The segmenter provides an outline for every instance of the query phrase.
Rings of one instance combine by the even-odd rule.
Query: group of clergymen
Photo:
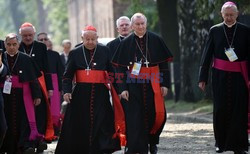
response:
[[[28,22],[20,26],[21,44],[16,34],[9,33],[2,44],[3,51],[0,57],[0,64],[1,84],[3,95],[0,99],[0,143],[1,147],[0,153],[21,153],[30,154],[42,152],[47,148],[47,144],[59,137],[55,153],[60,154],[82,153],[101,154],[112,153],[124,147],[126,154],[148,154],[146,153],[156,154],[158,150],[159,138],[166,121],[166,112],[164,104],[164,99],[170,86],[170,74],[168,62],[172,61],[173,57],[162,38],[156,34],[147,30],[147,18],[141,13],[136,13],[130,18],[123,16],[116,20],[119,36],[105,46],[97,42],[98,32],[94,26],[86,26],[81,33],[82,42],[69,52],[71,43],[67,40],[63,42],[65,53],[61,54],[66,64],[64,69],[58,53],[53,51],[47,33],[39,33],[37,37],[38,41],[34,41],[35,27]],[[248,114],[250,120],[249,97],[249,89],[248,70],[250,47],[250,28],[237,21],[238,11],[235,2],[227,2],[222,5],[221,12],[223,22],[214,26],[210,29],[206,45],[201,60],[199,76],[199,86],[203,91],[208,81],[208,73],[212,62],[213,64],[212,75],[214,110],[214,131],[216,152],[232,151],[236,154],[248,153]],[[63,92],[63,104],[67,104],[66,112],[60,113],[60,102],[61,92]]]
[[[21,25],[19,31],[21,41],[17,34],[9,33],[1,43],[1,53],[0,66],[2,94],[1,98],[0,153],[40,153],[47,149],[47,144],[59,138],[55,153],[111,153],[121,149],[121,146],[125,146],[125,153],[157,153],[157,146],[160,134],[166,121],[166,116],[163,98],[167,93],[170,82],[169,78],[168,61],[172,61],[172,56],[161,37],[147,30],[147,19],[142,13],[135,13],[130,20],[126,15],[119,18],[116,23],[119,36],[105,46],[97,41],[98,33],[95,27],[86,25],[81,34],[82,42],[71,51],[71,43],[68,39],[63,41],[64,52],[60,55],[55,51],[47,33],[43,32],[37,34],[37,40],[35,40],[36,28],[30,23],[26,22]],[[67,107],[66,111],[61,109],[62,96]],[[130,81],[133,85],[129,87],[127,85]],[[124,40],[124,44],[120,43]]]

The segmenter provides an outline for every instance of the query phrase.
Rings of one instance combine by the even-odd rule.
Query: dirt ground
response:
[[[160,143],[158,146],[158,150],[159,148],[158,154],[215,154],[214,141],[211,115],[182,115],[183,118],[176,118],[176,116],[172,114],[172,116],[168,118],[168,120],[161,135]],[[48,150],[43,153],[49,154],[54,153],[54,150],[56,146],[56,142],[52,142],[54,143],[50,144]],[[124,154],[123,150],[120,151],[116,152],[114,153],[116,154]],[[226,152],[222,154],[232,154],[232,152]],[[203,119],[201,118],[209,119],[207,120],[200,120],[198,119]],[[194,118],[189,118],[192,117]]]

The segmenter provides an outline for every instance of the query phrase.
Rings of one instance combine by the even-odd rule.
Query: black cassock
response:
[[[2,91],[0,91],[0,148],[1,146],[2,145],[4,136],[7,129],[6,118],[5,120],[4,109],[4,102],[2,96]],[[4,41],[0,40],[0,49],[4,49],[3,50],[1,54],[3,55],[1,55],[4,66],[2,67],[4,67],[1,73],[0,72],[0,77],[1,79],[5,77],[7,74],[6,59],[5,55],[4,57],[3,54],[5,49],[4,45]]]
[[[51,77],[49,68],[47,52],[47,48],[45,44],[42,43],[37,41],[33,41],[32,45],[26,46],[22,41],[19,48],[20,52],[22,52],[28,54],[34,60],[36,65],[37,65],[38,70],[43,72],[44,74],[46,85],[47,90],[53,90],[52,80]],[[40,105],[36,107],[36,115],[38,130],[41,134],[45,134],[47,125],[47,111],[45,99],[44,98],[46,97],[43,97]]]
[[[147,66],[143,63],[149,60],[149,67],[155,66],[159,66],[160,71],[162,79],[160,85],[169,88],[170,86],[170,72],[168,66],[168,61],[172,61],[172,55],[161,37],[151,32],[147,32],[141,39],[133,33],[133,34],[122,40],[112,59],[112,63],[117,66],[117,73],[124,73],[123,83],[118,84],[119,88],[119,93],[125,90],[129,90],[129,101],[127,105],[126,113],[127,133],[127,141],[128,153],[147,152],[148,150],[148,144],[159,144],[159,136],[161,133],[165,123],[166,117],[159,130],[154,134],[149,134],[152,128],[155,120],[155,108],[154,93],[151,85],[151,81],[147,82],[128,83],[132,80],[125,74],[128,70],[127,66],[132,67],[135,62],[141,62],[143,67]],[[123,102],[127,100],[122,99]]]
[[[225,151],[244,150],[248,150],[248,136],[247,129],[248,119],[247,115],[248,111],[248,90],[246,84],[242,75],[240,72],[232,72],[220,70],[212,67],[212,85],[214,106],[213,111],[213,119],[214,133],[216,144],[221,150]],[[225,53],[225,48],[229,48],[225,33],[227,34],[228,40],[231,45],[232,40],[234,40],[232,44],[235,52],[238,58],[236,62],[244,61],[248,61],[249,65],[250,51],[250,37],[249,28],[242,24],[237,22],[232,28],[228,28],[225,24],[221,23],[212,27],[210,30],[205,49],[204,49],[200,65],[199,82],[203,81],[207,83],[208,79],[209,69],[214,57],[215,58],[220,59],[227,61],[229,61]],[[235,29],[236,27],[236,31],[234,39],[233,38]]]
[[[29,142],[30,128],[29,123],[27,117],[23,99],[23,92],[22,88],[11,88],[11,94],[3,94],[5,109],[4,107],[8,128],[4,141],[3,145],[0,151],[10,153],[17,153],[21,151],[26,147],[29,147],[36,143]],[[42,94],[37,79],[41,74],[36,67],[36,66],[32,59],[28,56],[20,52],[12,57],[6,54],[5,55],[7,58],[9,71],[8,74],[11,75],[15,75],[19,77],[19,82],[23,83],[25,82],[29,82],[31,90],[31,94],[32,98],[41,98]],[[4,80],[1,82],[4,83]]]
[[[6,50],[4,45],[4,41],[2,40],[0,40],[0,49],[3,49],[4,52]]]
[[[120,36],[115,39],[109,42],[107,45],[108,46],[110,50],[109,55],[109,57],[110,63],[112,59],[121,41],[122,40],[125,38]],[[117,92],[119,92],[118,87],[117,83],[116,85],[117,80],[115,80],[115,72],[116,72],[115,69],[116,69],[115,67],[111,67],[111,72],[114,73],[114,75],[113,75],[115,82],[114,80],[113,84]],[[127,109],[126,105],[127,103],[121,100],[122,105],[125,112],[126,114],[126,107]]]
[[[115,151],[120,149],[119,140],[115,139],[111,139],[114,132],[114,114],[109,99],[109,93],[107,88],[104,84],[100,83],[76,83],[72,91],[72,81],[77,70],[83,70],[87,68],[83,52],[83,46],[81,45],[71,51],[69,55],[68,63],[67,63],[63,78],[63,89],[64,93],[72,93],[72,98],[71,103],[67,105],[65,116],[62,128],[61,135],[58,142],[55,153],[59,154],[80,153],[89,153],[96,154],[104,152],[111,153]],[[92,63],[89,65],[91,69],[96,70],[109,70],[109,65],[108,54],[109,50],[108,47],[104,46],[98,44]],[[93,55],[94,51],[90,51],[85,48],[87,63],[89,64],[91,55]]]
[[[61,60],[60,56],[58,52],[52,50],[48,50],[47,54],[48,56],[48,60],[50,73],[57,74],[58,78],[59,91],[63,90],[62,89],[62,76],[64,71],[64,67]]]
[[[53,92],[53,96],[50,97],[50,102],[51,112],[52,116],[55,135],[58,135],[60,128],[60,123],[59,121],[60,117],[61,101],[62,81],[62,77],[64,69],[64,67],[61,61],[61,59],[59,53],[55,51],[48,49],[48,54],[47,52],[51,76],[52,76],[53,86],[54,91]]]
[[[110,51],[109,56],[110,60],[112,60],[113,56],[115,53],[120,43],[120,42],[125,38],[120,36],[118,37],[117,38],[113,40],[108,43],[107,44],[108,48],[109,46]]]

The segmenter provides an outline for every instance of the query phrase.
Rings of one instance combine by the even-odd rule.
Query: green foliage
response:
[[[62,40],[69,37],[68,27],[67,0],[43,0],[45,10],[47,10],[48,16],[47,20],[49,24],[49,32],[47,33],[51,34],[53,42],[57,43],[55,44],[60,44]],[[37,1],[35,0],[17,0],[18,6],[16,6],[16,9],[20,12],[24,14],[21,19],[19,19],[22,23],[28,21],[26,22],[31,22],[39,31],[40,27],[38,19],[39,18],[37,5]],[[4,39],[4,36],[8,33],[13,32],[17,33],[15,27],[13,20],[11,15],[10,2],[12,1],[6,1],[0,0],[0,7],[1,11],[0,14],[1,18],[0,31],[0,39]]]
[[[10,32],[15,30],[13,29],[15,29],[13,24],[11,24],[12,22],[11,15],[10,17],[9,12],[8,5],[6,4],[10,3],[2,0],[0,0],[0,11],[1,9],[0,14],[1,18],[0,31],[0,39],[4,39],[4,37]]]
[[[43,1],[45,5],[44,7],[49,11],[48,17],[49,27],[49,34],[51,35],[53,42],[57,43],[55,44],[60,44],[63,39],[67,39],[69,37],[68,24],[67,0],[43,0]]]
[[[38,23],[37,16],[38,18],[38,15],[36,1],[32,0],[18,0],[20,1],[20,5],[18,7],[19,10],[23,12],[25,16],[21,19],[22,23],[27,22],[29,22],[33,24],[36,28],[37,29],[41,28],[40,27]]]
[[[153,31],[155,32],[159,32],[159,20],[157,8],[156,3],[156,1],[150,0],[130,0],[131,2],[131,4],[125,13],[127,16],[131,17],[134,13],[139,12],[144,13],[147,18],[148,29]]]
[[[196,8],[197,17],[202,20],[213,20],[215,24],[216,23],[221,22],[222,20],[220,12],[222,6],[225,2],[225,0],[197,0],[195,10]],[[250,1],[248,0],[239,0],[241,1],[237,1],[236,4],[240,13],[243,14],[249,14],[250,12]]]
[[[30,22],[38,28],[39,28],[39,26],[37,20],[37,12],[36,1],[32,0],[17,0],[17,2],[21,5],[16,6],[16,8],[18,11],[23,13],[24,15],[22,19],[19,19],[20,21],[25,22],[25,21]],[[19,32],[15,31],[15,26],[13,22],[14,19],[12,19],[10,5],[10,1],[0,1],[1,11],[0,13],[2,20],[0,20],[5,22],[1,22],[0,28],[0,32],[1,31],[5,34],[12,32],[18,33]]]

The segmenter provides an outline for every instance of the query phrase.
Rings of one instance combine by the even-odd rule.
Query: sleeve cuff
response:
[[[0,68],[0,74],[3,70],[4,66],[3,62]]]

